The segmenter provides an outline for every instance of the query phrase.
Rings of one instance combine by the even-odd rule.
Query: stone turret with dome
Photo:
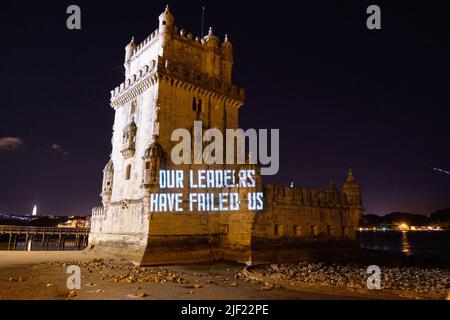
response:
[[[361,191],[359,183],[356,181],[353,175],[352,169],[349,169],[348,172],[347,179],[343,186],[343,193],[347,195],[347,198],[350,203],[356,205],[361,205]]]

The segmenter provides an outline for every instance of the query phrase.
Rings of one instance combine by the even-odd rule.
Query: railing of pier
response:
[[[82,235],[86,235],[90,232],[90,228],[84,228],[62,227],[44,227],[22,226],[16,226],[4,225],[0,227],[0,234],[4,233],[27,234],[63,234],[78,235],[76,234]]]

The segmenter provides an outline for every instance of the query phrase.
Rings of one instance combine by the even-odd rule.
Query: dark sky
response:
[[[350,166],[362,187],[364,205],[369,213],[382,214],[393,211],[427,213],[450,206],[450,175],[434,171],[433,167],[450,170],[450,41],[449,11],[444,2],[384,1],[287,1],[267,2],[243,1],[129,1],[128,2],[100,1],[57,1],[3,2],[1,8],[1,95],[0,138],[13,137],[24,144],[13,150],[0,149],[0,213],[25,214],[37,203],[42,214],[88,214],[92,207],[100,204],[101,171],[111,151],[110,144],[114,113],[109,104],[110,90],[123,81],[124,47],[134,35],[139,42],[157,28],[157,17],[168,2],[177,25],[195,34],[200,35],[202,3],[206,6],[206,26],[213,26],[220,37],[227,33],[234,46],[235,62],[234,82],[246,88],[247,100],[240,112],[240,127],[245,128],[279,128],[281,137],[279,175],[264,181],[323,189],[331,179],[341,186]],[[66,27],[66,7],[77,3],[82,9],[82,31],[69,31]],[[371,31],[366,28],[366,7],[371,4],[379,4],[382,14],[382,30]]]

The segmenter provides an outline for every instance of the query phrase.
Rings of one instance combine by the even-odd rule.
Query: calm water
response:
[[[362,248],[400,253],[408,256],[412,255],[421,258],[429,258],[442,261],[448,261],[450,264],[450,231],[416,231],[412,232],[390,231],[363,231],[361,232],[357,232],[357,237],[359,240]]]

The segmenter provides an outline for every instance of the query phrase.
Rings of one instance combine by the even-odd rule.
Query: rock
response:
[[[73,290],[71,291],[70,292],[68,296],[70,298],[76,297],[77,295],[77,293]]]
[[[101,289],[97,289],[96,292],[97,293],[104,293],[105,291]]]
[[[55,286],[51,283],[49,283],[45,286],[48,287],[52,287]]]
[[[196,289],[202,288],[202,287],[199,283],[195,283],[194,286],[195,290]]]
[[[230,285],[230,287],[238,287],[238,283],[236,282],[232,282]]]
[[[138,291],[136,294],[137,297],[141,297],[141,298],[149,296],[143,291]]]
[[[16,282],[17,280],[11,277],[7,279],[9,280],[7,281],[12,282]]]

